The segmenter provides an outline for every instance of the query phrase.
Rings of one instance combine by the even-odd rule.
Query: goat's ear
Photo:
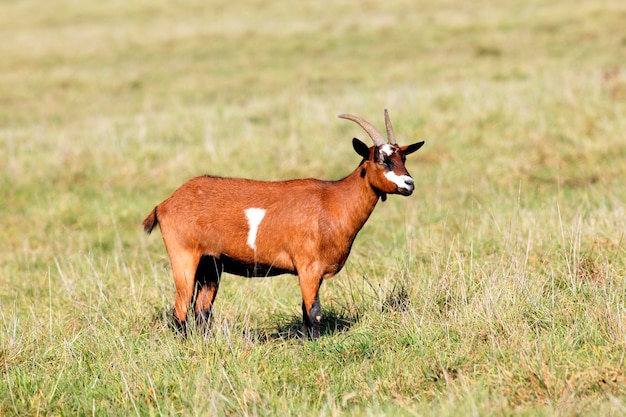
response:
[[[417,143],[405,146],[401,148],[403,152],[404,155],[408,155],[412,153],[413,153],[419,149],[424,145],[424,141],[422,141]]]
[[[369,159],[370,156],[370,152],[368,146],[357,138],[353,138],[352,144],[355,151],[361,156],[365,159]]]

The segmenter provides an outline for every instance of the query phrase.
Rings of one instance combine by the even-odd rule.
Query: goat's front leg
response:
[[[307,336],[313,339],[318,339],[320,336],[320,326],[322,314],[321,305],[319,301],[319,296],[316,296],[314,301],[311,307],[307,309],[305,300],[302,304],[303,320],[302,333]]]
[[[307,336],[317,340],[320,336],[320,325],[322,316],[322,312],[319,297],[319,290],[322,282],[321,273],[314,268],[303,268],[302,272],[299,269],[299,281],[303,299],[302,307],[303,317],[302,333]]]

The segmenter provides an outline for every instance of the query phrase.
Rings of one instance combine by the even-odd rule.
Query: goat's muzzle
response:
[[[404,196],[409,196],[413,193],[414,189],[414,187],[409,187],[411,188],[398,188],[398,193]]]
[[[413,179],[409,177],[404,179],[404,186],[398,186],[397,189],[400,194],[404,196],[410,196],[413,192],[415,187],[414,186],[414,181]]]

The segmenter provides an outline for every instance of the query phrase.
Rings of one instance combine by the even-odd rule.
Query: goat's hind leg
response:
[[[185,336],[187,335],[187,327],[186,325],[187,313],[193,297],[195,277],[199,261],[199,255],[183,249],[172,250],[171,246],[168,246],[168,251],[170,258],[176,291],[176,295],[174,309],[173,313],[175,322],[179,331]]]
[[[199,262],[195,277],[197,292],[195,304],[195,316],[197,328],[207,330],[211,321],[211,316],[212,306],[218,291],[221,274],[223,270],[222,262],[218,259],[212,256],[202,256]]]

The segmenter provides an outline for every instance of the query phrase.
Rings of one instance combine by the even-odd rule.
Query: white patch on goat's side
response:
[[[389,171],[384,174],[387,179],[397,185],[399,188],[410,189],[412,190],[414,181],[413,181],[412,177],[405,175],[396,175],[393,171]]]
[[[386,156],[390,156],[393,154],[394,150],[391,144],[384,144],[382,145],[381,146],[381,150]]]
[[[249,229],[247,240],[248,246],[254,250],[256,250],[256,237],[258,230],[260,224],[265,215],[266,211],[265,209],[255,208],[249,208],[244,211],[248,221]]]

